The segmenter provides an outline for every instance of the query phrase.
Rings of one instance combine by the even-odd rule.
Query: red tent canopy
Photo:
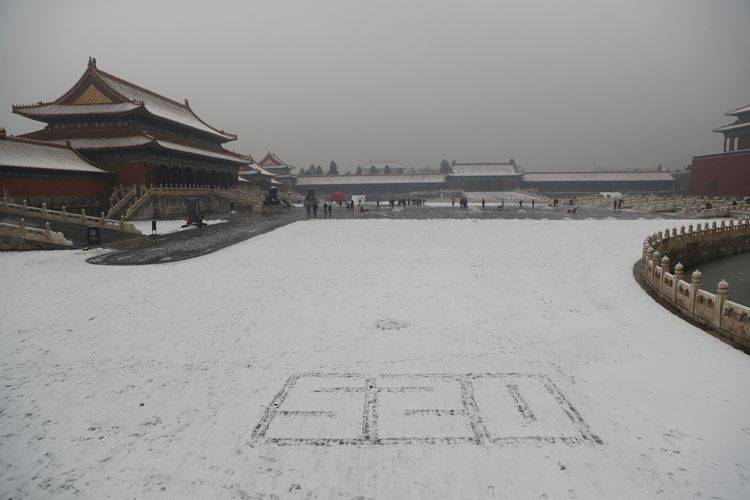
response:
[[[335,192],[331,194],[331,199],[336,202],[341,202],[346,201],[346,197],[345,193],[341,192]]]

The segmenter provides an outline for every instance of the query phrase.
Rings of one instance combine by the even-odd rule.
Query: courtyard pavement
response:
[[[683,221],[619,220],[317,220],[291,224],[197,258],[151,266],[98,266],[87,264],[85,250],[0,254],[0,379],[0,497],[5,498],[405,498],[746,498],[750,482],[750,358],[662,309],[632,279],[632,264],[640,255],[643,235]]]
[[[256,215],[238,214],[221,216],[229,222],[214,226],[207,226],[193,230],[114,242],[105,246],[113,251],[91,257],[88,262],[95,264],[120,265],[143,265],[178,261],[204,255],[298,221],[309,220],[356,220],[379,219],[403,220],[458,219],[486,220],[499,219],[564,220],[582,220],[587,218],[628,220],[645,218],[652,219],[663,217],[652,214],[642,214],[635,212],[596,208],[578,208],[575,214],[566,213],[566,207],[529,207],[521,208],[516,204],[507,204],[502,210],[495,205],[484,208],[478,205],[471,205],[466,209],[445,204],[441,206],[425,205],[390,208],[383,204],[380,208],[367,204],[367,211],[351,210],[344,208],[334,207],[330,216],[325,216],[321,207],[316,215],[307,216],[306,211],[294,206],[290,211],[276,215]]]

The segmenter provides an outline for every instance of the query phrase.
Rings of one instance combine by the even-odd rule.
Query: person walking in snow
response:
[[[482,208],[485,208],[485,200],[483,197],[481,200]]]

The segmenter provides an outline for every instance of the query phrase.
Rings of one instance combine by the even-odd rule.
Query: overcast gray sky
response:
[[[306,1],[25,1],[0,0],[0,124],[14,135],[36,129],[40,124],[12,114],[10,105],[57,98],[75,82],[85,68],[88,56],[96,56],[99,68],[178,100],[188,97],[194,110],[209,123],[240,135],[228,148],[261,157],[269,148],[297,167],[335,161],[346,170],[369,160],[398,160],[407,165],[436,167],[442,158],[463,161],[506,160],[512,156],[526,170],[653,168],[661,162],[666,169],[684,167],[693,155],[720,151],[722,138],[711,129],[731,120],[723,114],[750,101],[750,1],[687,0],[451,1],[310,0]]]

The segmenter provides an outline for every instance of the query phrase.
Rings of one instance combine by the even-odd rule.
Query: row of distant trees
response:
[[[317,165],[312,164],[306,169],[302,168],[299,175],[308,176],[338,175],[340,175],[335,161],[331,161],[328,169],[325,173],[321,165]]]
[[[335,161],[331,161],[328,168],[325,172],[321,165],[317,165],[312,164],[306,169],[302,168],[299,175],[308,176],[324,176],[322,175],[332,176],[341,175]],[[381,173],[375,165],[371,165],[368,169],[364,170],[362,166],[357,167],[355,174],[362,175],[367,171],[370,175],[376,175]],[[405,172],[403,167],[393,168],[386,164],[382,170],[382,174],[390,174],[394,173],[403,174]],[[442,174],[448,174],[452,172],[451,166],[448,160],[442,159],[439,171]],[[416,169],[412,167],[409,173],[415,173]],[[350,175],[350,172],[345,172],[344,175]],[[427,171],[431,171],[428,166]]]

